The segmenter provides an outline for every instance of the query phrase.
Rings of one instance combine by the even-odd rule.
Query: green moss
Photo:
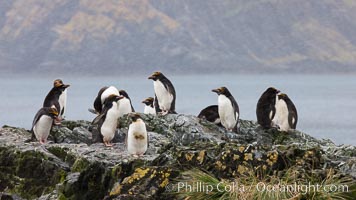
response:
[[[290,140],[290,137],[289,137],[287,132],[281,132],[277,130],[273,130],[271,135],[272,135],[273,143],[276,144],[282,144]]]
[[[90,164],[89,161],[83,158],[80,158],[76,160],[73,165],[71,169],[72,172],[81,172],[85,170],[89,165]]]
[[[58,200],[67,200],[67,198],[63,195],[65,194],[60,193],[58,196]]]
[[[67,154],[68,150],[69,150],[68,148],[64,148],[57,146],[52,146],[48,148],[47,149],[47,150],[57,157],[64,161],[65,161]]]

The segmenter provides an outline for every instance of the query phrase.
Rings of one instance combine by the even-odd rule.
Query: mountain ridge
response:
[[[328,0],[320,1],[300,0],[283,1],[275,0],[235,1],[224,0],[188,1],[139,0],[125,1],[54,0],[50,2],[42,0],[22,1],[17,0],[12,2],[2,2],[0,8],[0,71],[11,73],[37,73],[43,71],[63,73],[79,73],[96,74],[99,67],[103,74],[118,73],[129,74],[139,71],[144,73],[156,70],[172,71],[177,73],[224,72],[257,73],[277,72],[288,73],[356,73],[356,23],[353,19],[356,15],[356,3],[349,0]]]

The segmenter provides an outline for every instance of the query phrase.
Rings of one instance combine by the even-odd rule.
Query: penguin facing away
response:
[[[63,81],[60,79],[56,79],[55,81],[54,79],[53,87],[49,92],[46,97],[43,104],[43,107],[51,107],[54,105],[59,113],[59,117],[55,119],[55,123],[56,125],[60,125],[65,113],[66,109],[67,93],[67,88],[71,85],[63,84]]]
[[[44,107],[39,110],[36,114],[33,121],[31,132],[33,133],[32,137],[34,137],[42,144],[46,143],[47,141],[48,136],[52,128],[54,119],[58,118],[59,114],[55,106],[51,106],[53,107]]]
[[[165,77],[161,72],[155,72],[150,76],[149,75],[148,79],[152,79],[154,82],[155,99],[158,103],[155,102],[156,112],[165,115],[169,113],[173,113],[176,114],[175,109],[176,93],[173,85],[170,80]],[[157,103],[157,107],[156,106]]]
[[[238,104],[230,92],[226,87],[219,87],[221,88],[213,89],[212,91],[218,94],[218,112],[220,117],[221,123],[228,131],[233,131],[237,133],[238,131],[239,110]]]
[[[279,130],[288,132],[287,131],[291,129],[296,129],[298,118],[296,107],[287,95],[283,93],[279,93],[277,96],[276,105],[276,112],[274,120],[275,124],[279,127]]]
[[[277,95],[280,91],[272,87],[269,87],[261,96],[258,101],[256,109],[256,113],[257,119],[258,124],[262,126],[264,129],[268,129],[273,127],[274,125],[273,120],[275,116],[276,112],[276,108],[275,107]]]
[[[103,109],[104,103],[106,99],[107,98],[111,95],[114,94],[118,96],[120,95],[118,90],[116,87],[112,86],[105,86],[100,89],[97,95],[97,96],[94,101],[94,109],[88,109],[89,111],[90,112],[94,114],[101,114]]]
[[[129,96],[125,90],[120,90],[119,93],[123,98],[122,97],[119,101],[119,108],[118,106],[119,113],[119,117],[121,117],[126,114],[133,112],[135,112],[135,111],[132,105],[131,100]]]
[[[219,126],[222,126],[220,118],[218,111],[218,105],[212,105],[205,108],[199,113],[198,118],[205,119]]]
[[[109,146],[107,147],[113,146],[111,142],[114,137],[115,133],[118,123],[119,114],[118,107],[118,101],[123,98],[122,96],[118,96],[114,94],[112,94],[105,100],[103,109],[102,113],[95,118],[92,123],[93,125],[97,124],[99,132],[102,137],[105,146]]]
[[[132,122],[129,126],[128,135],[127,133],[126,141],[126,145],[128,153],[136,157],[141,156],[147,151],[149,141],[145,123],[144,123],[139,114],[135,113],[131,113],[130,116],[132,120]]]
[[[144,111],[143,113],[145,114],[149,114],[156,115],[156,111],[154,107],[154,98],[150,97],[149,97],[145,99],[141,102],[145,104]]]

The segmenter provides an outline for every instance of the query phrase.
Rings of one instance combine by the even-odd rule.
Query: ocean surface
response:
[[[177,95],[176,106],[176,112],[181,113],[195,115],[208,105],[217,104],[217,95],[210,90],[225,85],[231,92],[239,104],[241,119],[256,120],[255,110],[258,99],[267,87],[274,86],[289,96],[297,107],[299,118],[297,128],[317,138],[329,138],[337,144],[347,144],[356,145],[356,75],[243,75],[229,74],[227,75],[195,75],[177,76],[167,75],[175,87]],[[27,128],[31,128],[33,118],[42,105],[44,99],[51,87],[54,79],[61,78],[66,83],[71,85],[68,90],[67,109],[66,118],[70,120],[92,120],[95,116],[87,111],[91,107],[100,87],[113,85],[120,89],[125,89],[132,99],[134,108],[139,112],[143,111],[144,105],[140,102],[145,98],[154,95],[152,81],[147,79],[148,76],[107,76],[98,77],[68,76],[57,77],[49,75],[43,75],[42,77],[20,76],[0,76],[0,83],[1,88],[0,97],[0,125],[8,125]]]

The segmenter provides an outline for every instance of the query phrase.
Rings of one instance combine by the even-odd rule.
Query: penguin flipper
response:
[[[156,95],[155,93],[154,103],[154,107],[156,111],[156,113],[159,113],[163,111],[159,108],[159,105],[158,100]]]
[[[146,130],[147,142],[147,148],[149,148],[149,136],[147,131]],[[146,150],[146,152],[147,152],[147,151]]]
[[[95,109],[89,108],[88,107],[88,111],[91,113],[98,115],[99,114]]]
[[[63,116],[65,108],[66,107],[63,107],[60,113],[61,116]]]
[[[130,101],[131,107],[131,111],[134,112],[135,112],[135,110],[132,105],[131,100]]]
[[[290,126],[290,128],[295,129],[296,129],[296,126],[298,121],[298,117],[296,108],[292,102],[289,109],[288,107],[289,112],[288,117],[288,122]]]
[[[35,125],[43,114],[45,113],[43,108],[41,108],[36,114],[33,121],[31,129],[31,132],[33,132],[33,129]]]
[[[101,121],[99,120],[102,120],[104,116],[105,118],[105,114],[101,114],[97,116],[97,118],[96,116],[92,122],[93,125],[97,124]]]

